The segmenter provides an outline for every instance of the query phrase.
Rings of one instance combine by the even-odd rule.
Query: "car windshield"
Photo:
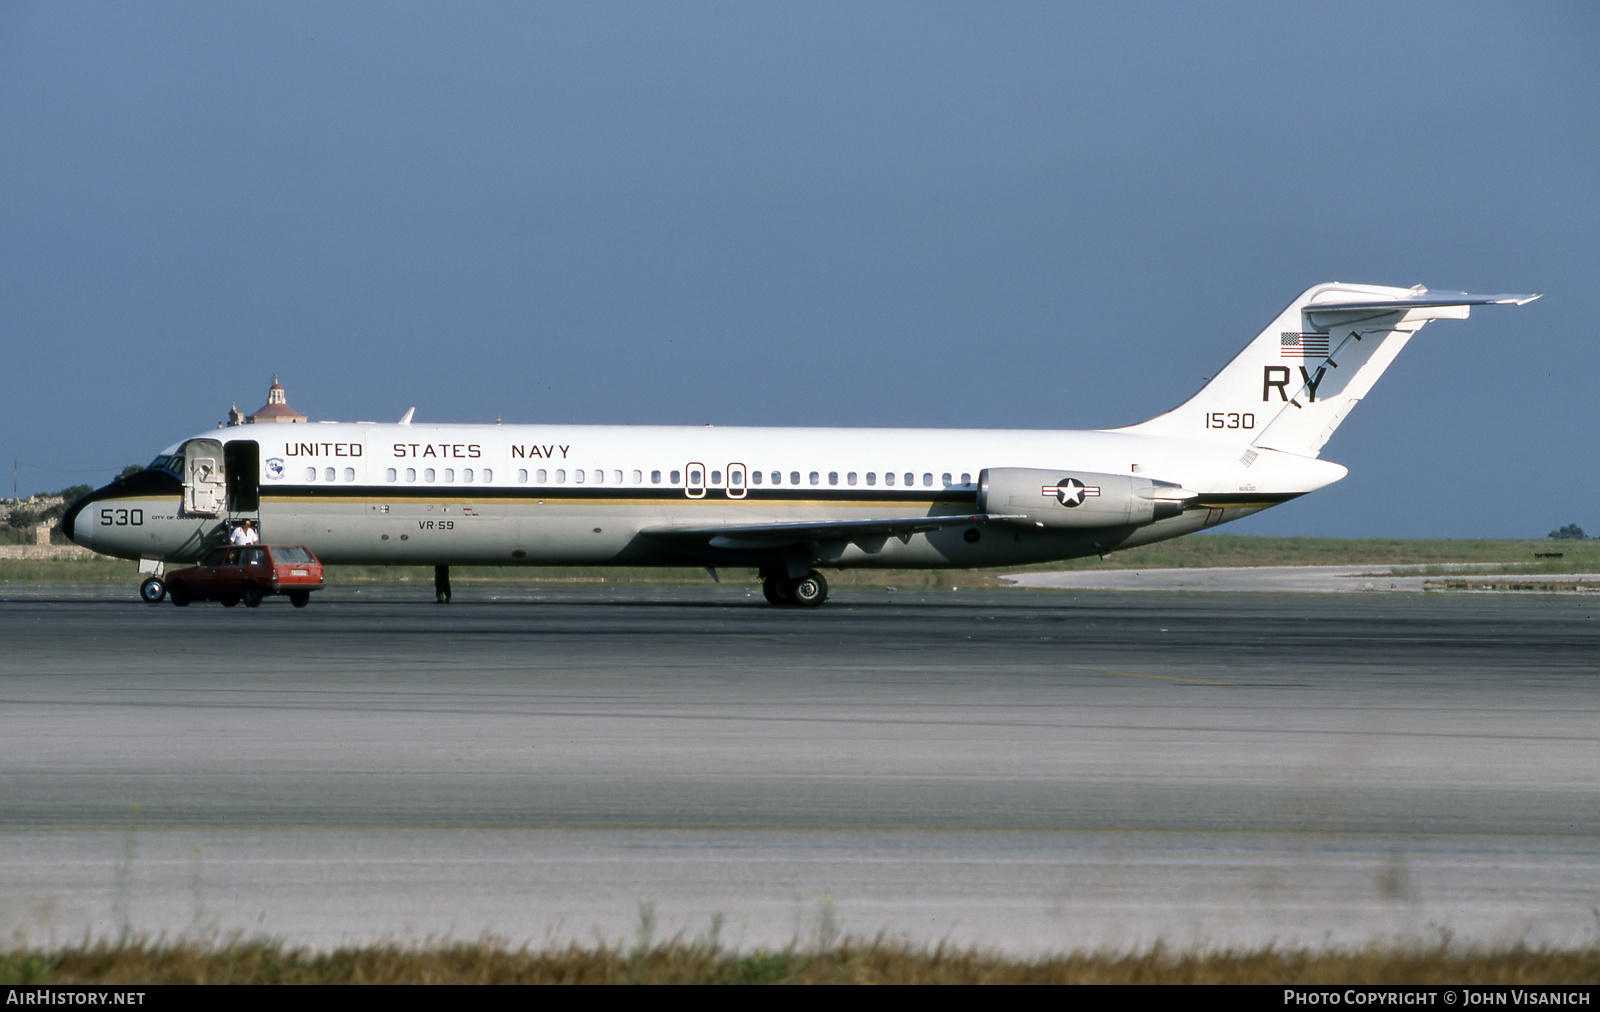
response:
[[[228,549],[224,547],[216,549],[208,555],[202,561],[201,565],[221,565],[226,556]]]
[[[299,546],[274,546],[271,550],[275,561],[280,564],[310,564],[316,561],[306,548]]]

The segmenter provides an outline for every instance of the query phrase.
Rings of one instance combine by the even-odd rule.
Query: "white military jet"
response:
[[[1473,305],[1526,304],[1538,295],[1487,295],[1330,283],[1302,293],[1190,400],[1164,415],[1121,429],[1083,431],[409,424],[334,423],[244,426],[199,434],[165,450],[144,470],[99,489],[72,506],[63,521],[68,538],[104,554],[140,560],[146,600],[161,600],[165,564],[194,562],[248,518],[268,542],[306,544],[327,564],[434,565],[438,598],[447,601],[449,565],[737,566],[758,568],[766,597],[773,605],[817,606],[828,596],[822,569],[1015,566],[1097,555],[1207,529],[1306,494],[1342,478],[1346,468],[1317,458],[1323,445],[1417,330],[1433,319],[1465,319]]]

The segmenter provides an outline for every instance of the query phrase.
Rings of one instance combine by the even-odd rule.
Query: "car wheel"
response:
[[[192,598],[189,590],[185,584],[180,581],[170,585],[168,593],[173,605],[179,607],[185,607],[191,602]]]
[[[306,607],[310,599],[310,591],[291,591],[288,596],[291,604],[296,608],[302,608]]]
[[[233,608],[239,603],[240,599],[238,596],[229,595],[220,597],[219,600],[222,605],[227,608]]]
[[[145,580],[141,585],[139,591],[142,600],[150,604],[158,603],[166,597],[168,591],[165,583],[161,578],[152,577]]]
[[[248,584],[242,588],[241,599],[244,604],[250,608],[256,608],[260,606],[263,596],[261,589],[256,585],[252,584]]]

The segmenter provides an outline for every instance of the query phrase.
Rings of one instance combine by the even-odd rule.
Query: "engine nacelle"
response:
[[[1171,482],[1157,481],[1134,475],[1119,475],[1067,470],[1047,470],[1031,468],[992,468],[981,471],[978,511],[1015,518],[1012,522],[1052,528],[1092,528],[1140,525],[1182,514],[1185,502],[1198,495]]]

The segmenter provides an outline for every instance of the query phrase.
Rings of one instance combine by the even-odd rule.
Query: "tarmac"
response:
[[[844,935],[981,946],[1021,955],[1099,948],[1416,943],[1593,945],[1600,917],[1600,609],[1588,595],[1169,593],[1032,590],[908,592],[843,588],[819,611],[767,608],[754,587],[551,587],[457,583],[455,604],[436,606],[427,587],[330,588],[302,611],[271,599],[259,609],[141,605],[130,588],[6,588],[0,597],[0,932],[41,943],[132,934],[208,940],[261,935],[301,945],[481,938],[539,945],[710,937],[738,946],[828,943]]]

